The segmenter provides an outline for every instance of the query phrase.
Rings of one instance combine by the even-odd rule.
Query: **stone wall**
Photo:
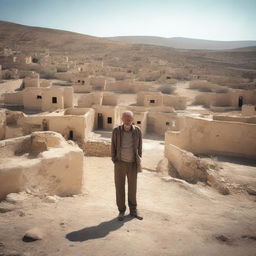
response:
[[[85,154],[86,156],[90,156],[105,157],[110,157],[111,155],[111,145],[110,141],[102,140],[88,140],[85,145],[85,150],[84,148]]]

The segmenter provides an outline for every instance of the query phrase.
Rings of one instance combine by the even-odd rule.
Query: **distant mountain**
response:
[[[179,37],[167,38],[162,37],[142,36],[118,36],[116,37],[108,37],[106,38],[115,41],[124,42],[134,44],[146,44],[153,45],[164,46],[183,49],[196,49],[217,50],[226,50],[240,48],[256,46],[256,41],[218,41],[210,40],[196,39]]]
[[[22,25],[4,21],[0,21],[0,48],[9,47],[13,49],[19,49],[26,52],[36,51],[40,49],[49,49],[63,52],[67,51],[78,52],[90,52],[88,53],[104,50],[122,49],[132,47],[132,44],[140,44],[156,46],[162,46],[182,49],[215,50],[229,50],[239,48],[243,51],[249,51],[251,46],[254,52],[256,45],[256,41],[215,41],[177,37],[171,38],[144,36],[131,36],[109,37],[97,37],[61,30],[46,28]]]

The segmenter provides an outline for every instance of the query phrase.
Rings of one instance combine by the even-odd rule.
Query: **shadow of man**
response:
[[[85,241],[87,240],[101,238],[107,236],[110,232],[118,229],[123,226],[125,222],[132,220],[132,218],[126,218],[122,221],[118,221],[117,218],[115,218],[108,221],[104,222],[103,222],[96,226],[87,227],[80,230],[71,232],[67,234],[66,235],[66,239],[70,240],[68,241],[79,242]]]

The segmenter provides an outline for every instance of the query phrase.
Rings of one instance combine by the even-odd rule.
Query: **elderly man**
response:
[[[116,203],[119,211],[118,220],[122,221],[124,218],[124,214],[126,210],[125,199],[125,180],[127,175],[128,183],[128,203],[130,211],[130,216],[135,217],[141,220],[144,219],[138,214],[137,207],[136,195],[137,187],[137,173],[141,171],[142,143],[142,136],[140,128],[137,126],[132,124],[133,120],[133,112],[129,111],[125,111],[122,115],[122,120],[123,124],[118,126],[113,129],[111,142],[112,160],[114,164],[114,176],[116,192]]]

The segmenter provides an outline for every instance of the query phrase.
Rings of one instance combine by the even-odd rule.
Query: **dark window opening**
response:
[[[155,103],[155,100],[150,100],[150,103]]]
[[[69,138],[67,139],[72,140],[73,140],[73,131],[71,129],[69,132]]]
[[[83,86],[85,83],[85,81],[82,81]]]
[[[41,95],[37,95],[37,99],[42,99],[42,96]]]
[[[107,119],[107,123],[111,124],[112,122],[112,117],[108,117]]]
[[[36,58],[32,58],[32,63],[38,63],[40,61]]]
[[[137,124],[141,124],[141,121],[137,121]]]
[[[52,97],[52,103],[57,103],[57,97]]]
[[[166,79],[171,79],[171,77],[169,76],[167,76]]]
[[[166,122],[166,125],[169,126],[170,124],[170,122]]]
[[[78,83],[80,83],[80,80],[78,80]]]

